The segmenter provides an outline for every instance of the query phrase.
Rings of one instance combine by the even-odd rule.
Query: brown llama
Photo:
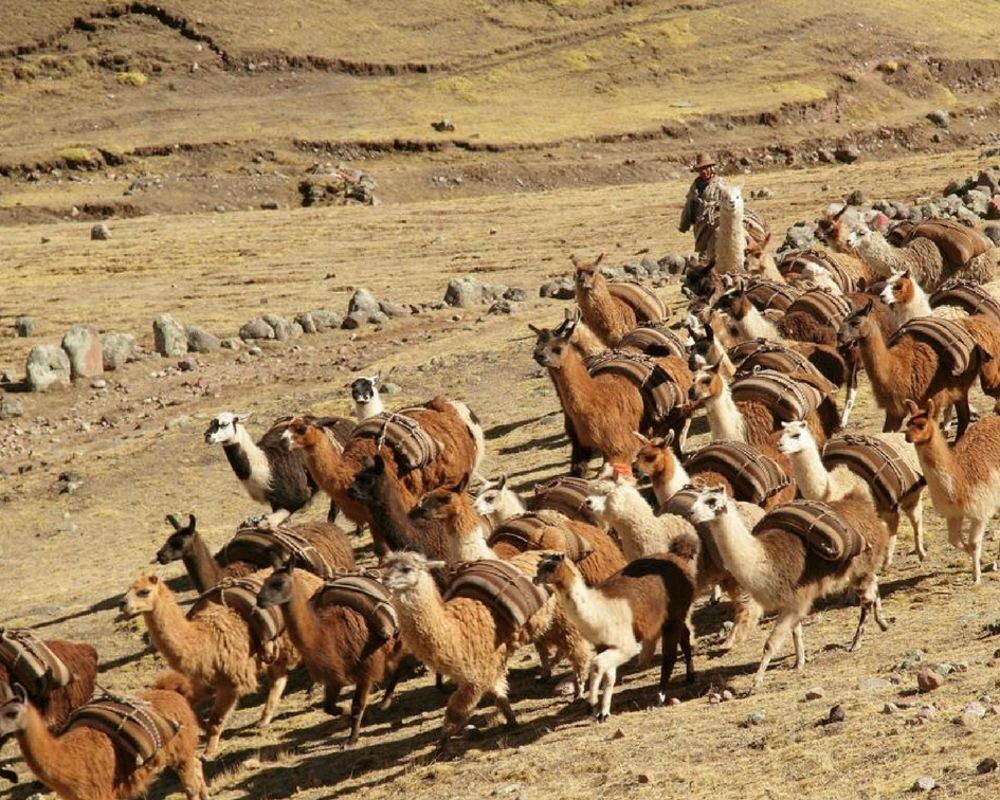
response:
[[[628,298],[612,291],[608,281],[598,268],[604,258],[603,252],[596,260],[588,262],[571,255],[571,260],[575,268],[575,289],[577,302],[585,324],[607,348],[615,348],[623,336],[643,322],[659,322],[667,316],[663,305],[652,293],[638,285],[634,287],[637,298]]]

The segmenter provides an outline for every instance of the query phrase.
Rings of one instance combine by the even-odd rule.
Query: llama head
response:
[[[362,377],[355,380],[350,384],[350,388],[353,400],[357,403],[362,404],[367,403],[377,396],[381,378],[381,371],[370,377]]]
[[[723,187],[723,194],[721,202],[722,206],[730,211],[743,211],[744,203],[742,192],[742,187],[738,185],[732,185]]]
[[[218,413],[211,421],[204,435],[207,444],[235,444],[238,440],[238,426],[245,423],[250,418],[251,414],[235,414],[229,411]]]
[[[594,261],[585,261],[574,255],[569,256],[575,268],[574,280],[577,290],[587,292],[591,291],[597,282],[600,275],[599,266],[604,259],[605,254],[601,253]]]
[[[783,431],[779,441],[778,447],[781,452],[787,455],[792,455],[810,449],[814,449],[818,446],[806,423],[800,420],[788,422],[782,422]]]
[[[481,486],[474,501],[474,508],[478,514],[494,521],[501,521],[524,511],[524,506],[520,499],[514,491],[507,487],[507,476],[503,475],[495,481],[488,481]]]
[[[694,374],[689,392],[689,400],[697,407],[709,400],[720,396],[725,385],[720,372],[720,363],[712,366],[707,366],[699,370]]]
[[[454,519],[470,512],[474,514],[472,500],[467,493],[468,481],[467,474],[455,486],[438,488],[424,494],[410,513],[413,518],[420,519],[447,520]]]
[[[142,575],[130,586],[123,599],[122,610],[126,616],[133,617],[143,613],[151,612],[155,606],[157,597],[163,587],[161,580],[156,574],[147,572]]]
[[[914,281],[909,270],[894,272],[886,281],[880,296],[885,305],[904,304],[913,299],[915,292]]]
[[[847,231],[840,236],[840,240],[847,249],[856,252],[863,249],[871,241],[872,231],[863,225],[859,224],[849,228]]]
[[[294,588],[293,566],[294,562],[290,553],[279,554],[275,553],[275,569],[264,582],[257,595],[256,602],[259,608],[265,609],[278,605],[284,605],[291,600]]]
[[[550,336],[543,336],[541,331],[536,331],[539,335],[539,342],[534,349],[533,358],[541,366],[552,369],[560,369],[573,347],[568,338],[551,332]]]
[[[366,505],[371,505],[377,502],[380,493],[379,488],[385,472],[385,465],[384,458],[379,452],[372,457],[365,457],[362,464],[362,468],[356,473],[352,482],[346,492],[351,499]]]
[[[404,595],[409,591],[421,585],[425,581],[429,581],[433,585],[430,574],[432,570],[443,569],[448,565],[443,561],[432,561],[422,554],[408,551],[390,553],[384,561],[383,584],[397,597]]]
[[[565,553],[559,552],[555,553],[546,553],[538,562],[535,575],[532,582],[537,585],[546,585],[555,587],[568,586],[572,580],[574,572],[570,559],[566,557]]]
[[[690,263],[686,265],[682,287],[682,292],[689,297],[707,298],[713,294],[719,285],[719,279],[714,270],[714,261],[708,259]]]
[[[710,322],[702,327],[701,336],[695,336],[692,329],[692,340],[688,347],[689,354],[688,365],[690,370],[696,371],[705,367],[719,363],[725,351],[716,338],[713,326]]]
[[[851,347],[872,334],[876,324],[873,314],[874,304],[873,299],[869,298],[864,306],[850,314],[844,321],[838,331],[838,345],[842,347]]]
[[[689,519],[695,525],[706,523],[718,518],[727,513],[729,506],[729,500],[725,489],[719,485],[700,488],[691,509]]]
[[[905,437],[907,442],[917,445],[926,444],[931,440],[938,429],[936,414],[937,409],[933,400],[928,400],[925,409],[920,409],[913,400],[907,399],[904,404],[909,418],[906,423]]]
[[[24,687],[18,682],[9,687],[3,684],[3,692],[0,698],[0,744],[9,737],[23,731],[26,726],[26,720],[29,701]]]
[[[153,563],[164,565],[183,558],[191,552],[196,534],[196,518],[190,513],[187,525],[182,525],[175,515],[169,514],[165,520],[173,526],[174,531],[157,553]]]
[[[289,419],[281,438],[288,450],[294,450],[314,447],[321,438],[326,440],[326,435],[309,417],[296,416]]]
[[[669,480],[676,466],[676,458],[671,447],[675,437],[674,431],[670,430],[665,437],[648,438],[641,436],[641,446],[635,458],[635,468],[639,473],[648,477],[660,475]]]

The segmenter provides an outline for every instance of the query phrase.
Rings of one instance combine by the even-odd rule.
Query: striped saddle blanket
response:
[[[649,419],[655,423],[667,418],[676,409],[687,404],[687,399],[677,385],[655,360],[651,357],[641,354],[613,350],[596,356],[589,357],[586,362],[591,376],[607,373],[620,375],[631,381],[641,392]]]
[[[691,518],[692,508],[701,490],[695,486],[687,486],[674,494],[658,508],[657,515],[670,514],[683,517],[693,524],[701,542],[703,553],[708,555],[716,565],[722,565],[723,561],[717,544],[707,525],[703,524],[694,524]]]
[[[778,463],[745,443],[736,441],[721,441],[711,443],[691,453],[685,460],[685,468],[694,479],[699,472],[715,472],[726,478],[732,488],[735,499],[760,505],[790,485],[790,480]]]
[[[864,480],[870,488],[878,508],[895,511],[901,502],[922,488],[925,483],[923,476],[917,473],[889,443],[872,436],[860,434],[846,434],[828,440],[823,450],[822,459],[828,470],[842,465]]]
[[[107,735],[121,754],[129,760],[134,768],[139,768],[170,742],[182,727],[180,723],[163,715],[150,703],[134,698],[108,694],[79,707],[71,716],[67,724],[67,730],[80,726],[95,729]]]
[[[226,578],[200,595],[188,616],[198,610],[202,601],[216,603],[236,611],[248,625],[256,651],[261,651],[267,660],[272,642],[285,630],[284,618],[280,606],[275,605],[263,610],[257,604],[257,597],[263,585],[263,579],[254,576],[239,578]]]
[[[334,569],[310,541],[291,528],[281,526],[276,529],[250,528],[242,528],[222,548],[216,557],[220,565],[224,566],[241,560],[264,569],[273,566],[275,556],[283,557],[290,556],[295,567],[306,570],[324,578],[333,577]]]
[[[25,629],[8,629],[0,628],[0,663],[6,668],[12,685],[18,683],[22,685],[30,698],[37,703],[45,700],[53,689],[65,687],[74,681],[74,675],[67,665],[39,638],[32,631]]]
[[[749,282],[745,289],[745,294],[752,305],[762,312],[772,309],[778,311],[787,311],[788,307],[800,296],[801,290],[795,287],[760,278],[756,278]]]
[[[637,282],[616,280],[608,282],[608,289],[611,295],[625,303],[633,309],[639,322],[659,322],[666,319],[668,312],[663,302],[651,291]]]
[[[978,284],[956,279],[952,279],[941,286],[930,296],[929,301],[932,308],[936,308],[944,305],[955,306],[965,311],[970,315],[983,314],[991,317],[1000,325],[1000,302],[982,286]]]
[[[536,513],[529,512],[506,520],[498,525],[489,538],[488,543],[491,547],[501,542],[512,545],[522,552],[529,550],[553,550],[562,552],[575,563],[581,561],[593,552],[593,545],[574,532],[564,527],[553,527],[553,520]]]
[[[481,560],[458,564],[451,574],[445,600],[457,597],[466,597],[487,605],[499,619],[514,629],[520,628],[535,614],[548,599],[549,593],[546,588],[535,584],[515,567],[505,562],[490,560]]]
[[[377,639],[385,642],[395,639],[399,633],[398,617],[388,592],[375,572],[362,572],[354,574],[343,574],[325,582],[312,596],[311,601],[316,608],[334,605],[346,606],[356,611],[364,617],[371,633]]]
[[[786,314],[801,312],[807,313],[821,323],[828,324],[838,327],[854,310],[850,300],[821,287],[803,292],[786,310]]]
[[[809,248],[801,250],[793,250],[785,253],[778,265],[779,271],[786,276],[795,276],[801,274],[807,265],[814,265],[828,272],[843,293],[855,291],[854,280],[844,269],[827,251]]]
[[[899,342],[902,337],[907,336],[926,342],[942,355],[950,366],[952,375],[958,376],[966,372],[973,364],[976,342],[972,335],[959,323],[946,319],[934,317],[916,317],[903,324],[889,338],[888,345],[892,346]]]
[[[619,343],[619,349],[633,349],[648,355],[659,357],[672,356],[683,358],[687,357],[686,349],[675,333],[663,323],[640,326],[626,333]]]
[[[526,503],[530,511],[538,511],[547,509],[559,512],[567,517],[600,526],[599,522],[585,503],[590,492],[589,483],[586,479],[566,476],[534,486],[534,493]]]
[[[714,240],[719,221],[720,212],[718,203],[706,203],[702,208],[694,225],[695,243],[696,252],[700,254],[713,251]],[[768,225],[760,213],[750,208],[744,208],[743,217],[743,225],[746,235],[758,245],[763,245],[767,238],[769,233]]]
[[[739,343],[728,350],[728,356],[740,371],[751,372],[758,368],[786,373],[797,372],[817,372],[813,364],[801,353],[779,342],[763,338],[756,338]]]
[[[417,420],[407,414],[414,411],[424,410],[425,406],[413,406],[394,412],[384,412],[361,421],[353,430],[352,437],[365,436],[388,443],[401,465],[407,470],[418,469],[437,459],[442,451],[442,445],[425,431]]]
[[[778,530],[793,534],[799,537],[807,549],[825,560],[840,564],[846,563],[867,549],[868,542],[852,528],[827,504],[816,500],[795,500],[779,506],[766,514],[754,528],[753,534],[758,535],[766,531]]]
[[[990,250],[993,246],[993,242],[979,230],[952,219],[944,218],[930,218],[918,223],[909,229],[898,229],[904,243],[919,237],[930,239],[938,247],[948,271],[952,272],[962,267],[974,258]]]
[[[734,381],[731,386],[733,400],[737,402],[749,402],[758,403],[769,408],[778,419],[786,422],[804,419],[810,412],[815,411],[826,398],[827,394],[810,384],[773,370],[757,370]]]

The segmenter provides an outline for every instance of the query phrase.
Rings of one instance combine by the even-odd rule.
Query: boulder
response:
[[[947,128],[950,123],[950,115],[948,111],[943,109],[936,109],[929,112],[925,117],[936,126],[942,128]]]
[[[462,308],[468,308],[473,307],[483,302],[484,287],[480,281],[468,276],[450,279],[443,301],[450,306]]]
[[[239,336],[243,341],[256,340],[271,339],[275,338],[275,332],[271,325],[262,318],[257,317],[242,326],[239,331]]]
[[[71,379],[71,367],[68,355],[61,347],[54,345],[36,345],[29,353],[26,364],[27,384],[32,391],[45,391],[58,386],[69,386]]]
[[[539,290],[539,296],[563,300],[570,300],[575,298],[575,287],[572,279],[568,276],[548,281],[541,286]]]
[[[153,321],[154,345],[156,352],[165,357],[179,357],[185,355],[188,349],[187,340],[187,334],[183,326],[178,323],[170,314],[162,314]]]
[[[326,330],[337,329],[341,327],[343,320],[340,314],[331,311],[318,309],[308,312],[318,333]]]
[[[91,227],[90,236],[91,240],[99,241],[111,239],[112,235],[111,229],[104,222],[95,224]]]
[[[395,317],[408,316],[413,312],[409,306],[382,299],[379,304],[380,312],[388,317]]]
[[[103,337],[102,348],[102,358],[104,370],[111,371],[119,369],[134,357],[136,343],[134,335],[123,333],[113,333]]]
[[[67,331],[62,340],[62,347],[68,355],[71,367],[71,375],[72,379],[97,377],[104,372],[101,338],[97,328],[91,325],[79,324],[73,326]]]
[[[17,336],[23,338],[31,336],[33,334],[35,326],[35,318],[28,316],[20,316],[15,320],[14,327]]]
[[[221,345],[219,338],[197,326],[189,325],[186,328],[188,351],[198,353],[208,353],[218,351]]]
[[[24,411],[23,405],[20,400],[12,398],[0,397],[0,420],[23,416]]]
[[[927,693],[935,690],[939,688],[944,684],[945,680],[943,676],[932,669],[925,668],[918,671],[917,678],[918,689],[920,693]]]
[[[858,147],[851,145],[847,145],[836,149],[832,152],[837,162],[848,164],[853,163],[859,160],[861,156],[861,152]]]
[[[981,218],[987,215],[992,196],[988,191],[981,189],[971,189],[965,194],[964,203],[967,208]]]
[[[984,226],[983,232],[995,245],[1000,245],[1000,224],[992,223]]]
[[[509,287],[503,294],[503,299],[515,302],[523,302],[527,300],[528,295],[525,289],[518,287]]]
[[[359,328],[369,321],[368,315],[358,311],[350,313],[343,320],[341,327],[346,330],[351,330]]]
[[[295,321],[302,329],[305,334],[314,334],[318,332],[314,321],[310,312],[306,312],[300,314],[295,317]]]
[[[274,333],[274,338],[280,341],[286,341],[301,336],[303,331],[302,327],[296,325],[283,317],[273,314],[266,314],[263,319],[272,329]]]
[[[358,288],[350,299],[348,306],[348,313],[359,312],[369,315],[369,316],[376,312],[380,311],[380,306],[379,301],[371,291],[365,288]]]

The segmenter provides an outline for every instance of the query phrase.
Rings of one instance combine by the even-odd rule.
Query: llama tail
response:
[[[686,534],[675,537],[670,543],[668,552],[684,560],[693,561],[698,557],[700,550],[700,542],[697,537]]]

